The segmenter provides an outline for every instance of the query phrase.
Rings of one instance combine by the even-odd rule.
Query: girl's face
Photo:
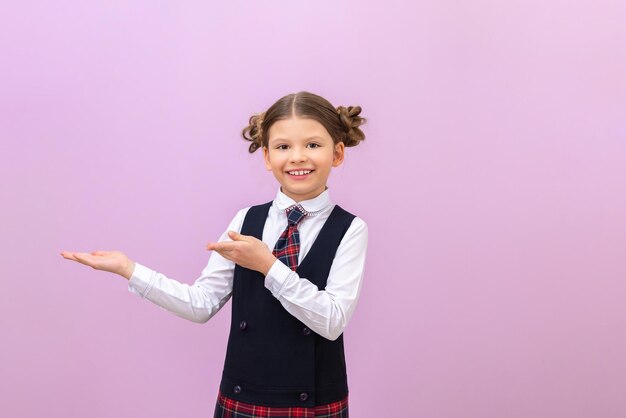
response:
[[[313,119],[293,117],[273,123],[268,132],[268,147],[263,147],[264,157],[266,168],[272,171],[281,186],[282,192],[297,202],[314,198],[324,191],[332,167],[340,166],[344,158],[344,143],[334,144],[330,135],[322,124]]]

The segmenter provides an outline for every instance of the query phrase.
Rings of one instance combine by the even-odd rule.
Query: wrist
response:
[[[129,280],[131,278],[135,268],[135,262],[129,259],[121,275],[126,279]]]
[[[268,273],[271,268],[277,260],[277,259],[274,255],[270,254],[265,260],[261,267],[260,272],[266,277]]]

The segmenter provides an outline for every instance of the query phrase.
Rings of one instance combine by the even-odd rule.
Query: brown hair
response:
[[[242,130],[242,135],[245,140],[251,141],[248,152],[253,153],[259,148],[268,146],[268,132],[274,122],[295,116],[313,119],[322,124],[336,143],[343,142],[346,147],[357,146],[366,137],[359,127],[368,120],[360,116],[361,106],[339,106],[335,108],[329,101],[322,97],[306,91],[302,91],[297,93],[286,95],[273,104],[267,111],[251,116],[249,120],[249,125]]]

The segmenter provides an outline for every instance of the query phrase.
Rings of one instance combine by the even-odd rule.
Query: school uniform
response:
[[[129,283],[129,290],[184,318],[197,322],[207,322],[232,296],[233,302],[231,329],[215,416],[303,416],[326,416],[347,417],[347,397],[348,393],[342,333],[354,310],[360,293],[367,245],[367,226],[364,221],[332,203],[328,188],[314,199],[298,202],[309,214],[299,223],[300,245],[297,270],[293,270],[277,260],[266,275],[241,267],[213,252],[207,265],[193,285],[180,283],[137,263]],[[239,210],[219,241],[230,240],[226,231],[232,230],[261,239],[272,250],[287,224],[286,209],[296,203],[279,189],[273,201]]]

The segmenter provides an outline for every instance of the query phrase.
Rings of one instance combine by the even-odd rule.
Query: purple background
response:
[[[182,282],[193,283],[208,260],[205,244],[218,238],[238,209],[274,198],[278,183],[263,167],[261,152],[250,155],[239,134],[251,114],[263,110],[284,94],[306,89],[322,95],[336,105],[361,105],[368,122],[364,144],[348,150],[345,163],[333,172],[329,184],[333,200],[363,218],[369,225],[370,241],[363,292],[346,337],[353,417],[546,417],[626,417],[626,320],[624,255],[626,248],[626,8],[621,1],[425,1],[411,2],[315,1],[179,2],[127,1],[4,2],[0,7],[0,161],[2,290],[0,294],[0,415],[4,417],[212,417],[226,344],[231,304],[204,326],[183,320],[127,292],[125,279],[62,259],[60,251],[122,250],[131,258]]]

